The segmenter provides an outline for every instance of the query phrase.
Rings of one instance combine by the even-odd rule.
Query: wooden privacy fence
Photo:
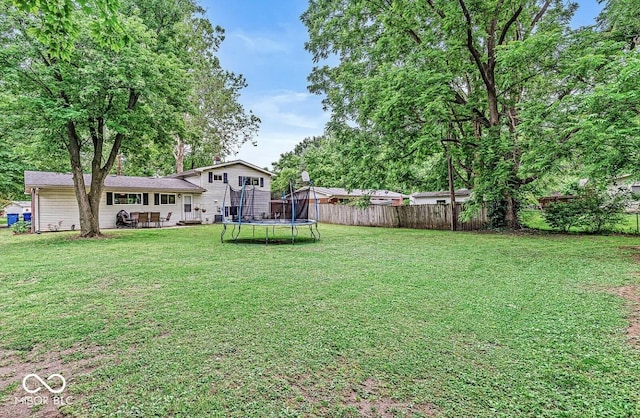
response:
[[[451,225],[450,219],[451,213],[450,204],[437,204],[402,206],[387,206],[373,205],[367,208],[363,209],[352,206],[329,204],[320,204],[318,221],[325,223],[347,225],[368,226],[398,228],[449,230]],[[484,208],[467,222],[462,222],[459,215],[464,208],[462,204],[456,204],[458,217],[456,230],[476,230],[483,229],[488,221],[486,212]],[[315,213],[315,205],[310,204],[310,214],[312,218]]]

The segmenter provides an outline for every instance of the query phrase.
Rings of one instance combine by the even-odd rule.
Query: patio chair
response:
[[[149,219],[150,223],[156,224],[155,225],[155,227],[160,227],[160,212],[151,212],[150,221]]]
[[[139,217],[140,213],[138,212],[131,212],[130,217],[131,227],[136,228],[137,228],[139,220]]]
[[[172,215],[172,212],[168,212],[167,216],[165,217],[161,217],[160,219],[161,227],[163,226],[164,222],[166,222],[170,220]]]
[[[148,213],[146,212],[143,212],[139,213],[138,225],[142,226],[140,227],[144,227],[148,226],[149,218]]]

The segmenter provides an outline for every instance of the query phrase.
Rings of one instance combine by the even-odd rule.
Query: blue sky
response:
[[[321,101],[322,97],[309,93],[307,89],[307,78],[313,66],[310,54],[304,50],[304,44],[307,39],[307,32],[299,17],[307,8],[307,0],[201,0],[201,4],[207,11],[207,15],[212,24],[222,26],[226,32],[226,37],[218,53],[223,68],[244,75],[249,85],[244,89],[240,100],[246,109],[251,109],[262,121],[257,138],[257,146],[245,144],[233,159],[239,158],[261,167],[271,167],[271,163],[278,160],[281,154],[292,150],[296,144],[306,137],[321,135],[330,116],[322,110]],[[575,27],[591,24],[601,9],[597,0],[578,0],[580,5],[573,22]]]

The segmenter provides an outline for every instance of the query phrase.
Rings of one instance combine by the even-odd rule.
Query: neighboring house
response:
[[[366,196],[370,196],[370,204],[375,205],[403,206],[403,199],[408,196],[399,193],[386,190],[365,190],[355,189],[348,191],[342,188],[313,187],[313,191],[309,197],[309,204],[317,202],[321,204],[328,204],[347,203],[352,200]],[[309,190],[309,186],[296,190],[295,194]]]
[[[171,219],[163,225],[170,226],[179,223],[213,223],[223,212],[222,204],[227,184],[237,188],[240,177],[269,192],[272,173],[240,160],[236,160],[196,169],[166,177],[155,178],[111,175],[106,178],[100,209],[100,227],[106,229],[116,227],[116,214],[123,209],[129,212],[160,212],[160,216],[164,218],[171,212]],[[32,198],[32,231],[38,231],[79,229],[79,211],[71,174],[25,171],[25,193],[30,194]],[[85,175],[85,183],[90,184],[90,175]]]
[[[625,191],[629,191],[637,195],[640,195],[640,181],[637,181],[638,177],[630,175],[624,175],[618,177],[607,186],[608,190],[612,192]],[[640,202],[636,199],[630,201],[626,209],[627,212],[637,213],[640,208]]]
[[[25,213],[31,213],[31,201],[13,201],[1,210],[6,214],[17,214],[21,215]]]
[[[411,205],[438,204],[450,204],[450,191],[437,191],[435,192],[419,192],[411,194],[409,198]],[[456,203],[464,203],[470,199],[470,189],[459,189],[455,191],[455,197]]]
[[[609,184],[608,189],[613,190],[626,190],[630,191],[634,193],[640,193],[640,181],[638,181],[636,176],[629,175],[625,175],[616,178]]]

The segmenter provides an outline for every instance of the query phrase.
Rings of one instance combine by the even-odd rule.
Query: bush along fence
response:
[[[320,204],[318,221],[333,224],[382,227],[446,230],[451,229],[451,209],[449,204],[436,204],[405,206],[387,206],[373,205],[363,209],[354,206],[327,204]],[[467,222],[462,222],[459,215],[465,207],[461,204],[456,204],[458,216],[456,230],[477,230],[485,228],[488,221],[487,214],[484,208]],[[315,212],[315,206],[310,204],[310,212]]]

